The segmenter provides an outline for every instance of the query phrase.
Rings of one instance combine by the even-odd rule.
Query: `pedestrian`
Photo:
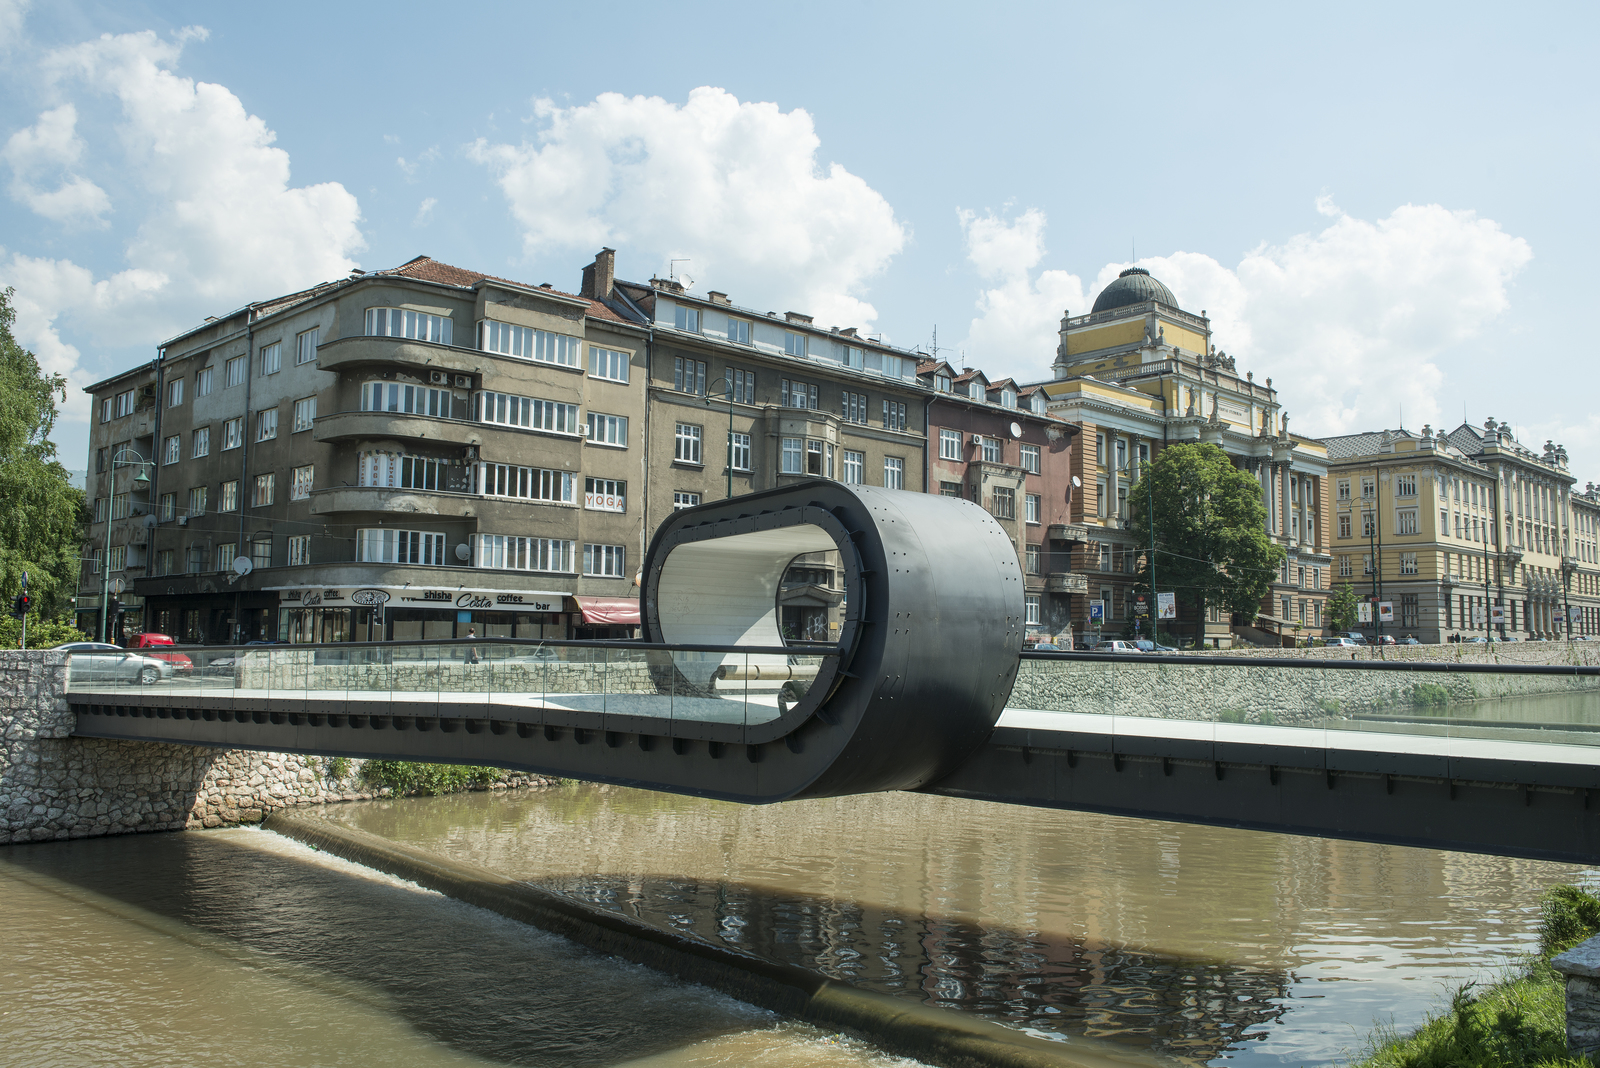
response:
[[[471,664],[475,664],[479,663],[479,657],[475,644],[469,644],[466,657],[466,663]],[[469,643],[475,641],[475,626],[469,626],[469,630],[467,636]]]

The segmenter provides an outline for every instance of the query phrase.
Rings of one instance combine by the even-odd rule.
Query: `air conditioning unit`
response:
[[[430,373],[430,383],[436,385],[448,385],[450,381],[450,376],[447,372],[439,371],[434,371]]]
[[[971,437],[971,444],[978,445],[982,443],[983,439],[982,435],[974,434]]]
[[[466,389],[471,388],[472,383],[472,379],[470,375],[456,375],[454,379],[454,384],[457,388]]]

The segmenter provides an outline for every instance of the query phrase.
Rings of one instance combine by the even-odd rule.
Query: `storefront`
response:
[[[349,588],[301,587],[279,589],[277,640],[293,643],[320,643],[463,639],[471,635],[484,638],[569,639],[579,616],[566,610],[567,594],[557,592],[480,589],[435,590],[412,587],[369,587]]]
[[[637,637],[640,624],[640,601],[635,598],[574,596],[567,599],[572,610],[575,624],[573,637],[586,640],[628,640]]]

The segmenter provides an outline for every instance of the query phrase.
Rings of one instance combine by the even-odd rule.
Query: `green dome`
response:
[[[1108,285],[1097,297],[1093,305],[1092,314],[1124,307],[1154,301],[1176,308],[1178,304],[1172,293],[1164,284],[1153,278],[1147,270],[1137,267],[1131,267],[1121,272],[1117,280]]]

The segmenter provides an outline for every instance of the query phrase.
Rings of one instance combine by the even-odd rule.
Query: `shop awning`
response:
[[[640,626],[640,601],[633,598],[615,598],[576,596],[571,598],[576,602],[585,624],[624,626]]]

